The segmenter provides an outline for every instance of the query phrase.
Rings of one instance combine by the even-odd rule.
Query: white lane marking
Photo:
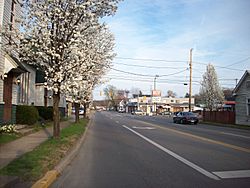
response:
[[[227,179],[228,178],[245,178],[250,177],[250,170],[239,170],[235,171],[229,171],[213,172],[213,173],[221,178]]]
[[[131,128],[136,129],[141,129],[152,130],[156,128],[152,127],[140,127],[134,126]]]
[[[202,168],[191,162],[182,157],[175,153],[165,148],[159,144],[153,141],[139,133],[128,127],[124,125],[121,125],[125,128],[129,130],[138,136],[142,138],[148,142],[155,146],[159,149],[170,155],[180,161],[197,171],[206,176],[212,179],[217,180],[221,180],[218,177]]]
[[[228,135],[235,136],[243,138],[250,139],[250,137],[249,136],[245,136],[231,133],[221,132],[223,134]]]
[[[116,121],[116,123],[119,123],[119,121]]]

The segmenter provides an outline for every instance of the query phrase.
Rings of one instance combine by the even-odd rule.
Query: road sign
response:
[[[160,103],[161,101],[161,97],[152,97],[152,102],[155,103]]]
[[[152,90],[152,96],[155,97],[160,97],[161,95],[161,91],[159,90]]]

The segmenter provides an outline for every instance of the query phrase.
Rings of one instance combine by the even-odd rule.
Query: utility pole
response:
[[[159,75],[155,75],[154,82],[154,90],[156,90],[156,78],[160,76]]]
[[[154,82],[154,92],[156,92],[156,78],[160,76],[159,75],[155,75]],[[157,115],[157,103],[154,102],[154,110],[156,113]],[[153,95],[153,97],[154,97],[154,96]]]
[[[191,105],[192,91],[192,54],[193,48],[191,48],[190,51],[190,62],[189,63],[190,75],[189,90],[189,112],[191,112]]]

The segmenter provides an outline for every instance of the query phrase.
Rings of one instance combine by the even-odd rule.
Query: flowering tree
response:
[[[92,91],[95,86],[101,82],[102,75],[104,75],[111,65],[111,61],[115,55],[113,52],[114,44],[114,38],[113,36],[105,25],[102,25],[99,29],[95,31],[89,36],[86,44],[78,48],[78,51],[82,51],[84,58],[78,60],[80,64],[85,65],[85,71],[78,72],[77,77],[71,76],[67,81],[63,83],[62,88],[67,93],[69,98],[73,99],[75,105],[76,115],[76,123],[79,119],[79,115],[78,111],[81,103],[85,106],[84,117],[86,117],[86,108],[91,100]]]
[[[216,109],[218,106],[219,105],[223,103],[224,99],[224,95],[218,81],[216,72],[213,65],[209,64],[207,66],[207,70],[203,76],[203,79],[201,85],[200,93],[201,97],[205,104],[207,108],[211,111],[214,109]]]
[[[59,111],[58,107],[63,84],[66,81],[86,73],[91,74],[96,61],[90,61],[97,54],[91,51],[92,39],[95,35],[95,31],[102,31],[103,25],[99,23],[99,18],[106,16],[113,15],[117,9],[117,5],[120,0],[55,0],[39,1],[28,0],[24,2],[25,17],[20,21],[22,28],[21,32],[15,31],[13,30],[5,35],[10,35],[13,40],[7,48],[6,48],[9,53],[16,51],[20,54],[20,59],[30,64],[34,64],[46,73],[47,87],[53,91],[53,109],[54,127],[53,136],[57,138],[60,132],[59,115]],[[100,59],[99,63],[102,60],[100,56],[96,57]],[[105,59],[110,57],[101,57]]]

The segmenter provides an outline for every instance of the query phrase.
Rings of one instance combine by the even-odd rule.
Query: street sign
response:
[[[160,103],[161,101],[161,97],[152,97],[152,102],[155,103]]]
[[[155,97],[160,97],[161,95],[161,91],[159,90],[152,90],[152,96]]]

